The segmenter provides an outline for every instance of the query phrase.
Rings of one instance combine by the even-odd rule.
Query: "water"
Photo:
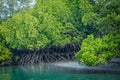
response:
[[[40,64],[42,65],[30,66],[18,66],[4,67],[0,67],[0,80],[120,80],[120,74],[106,73],[86,73],[75,70],[71,68],[67,68],[59,66],[57,66],[50,64]]]

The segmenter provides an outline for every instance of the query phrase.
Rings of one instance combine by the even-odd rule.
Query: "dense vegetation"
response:
[[[81,61],[85,63],[90,66],[93,65],[98,65],[107,63],[110,59],[119,55],[120,53],[120,20],[120,1],[116,0],[100,0],[94,4],[89,1],[80,0],[80,3],[81,13],[84,14],[81,19],[83,24],[85,27],[89,27],[90,29],[94,29],[94,31],[92,31],[91,35],[90,35],[85,39],[83,40],[82,44],[81,49],[76,55],[77,59],[78,57],[79,61]],[[86,3],[87,4],[82,4],[82,3]]]
[[[41,48],[44,48],[48,46],[60,46],[72,43],[82,43],[80,51],[76,53],[75,57],[76,57],[78,61],[84,62],[86,65],[91,66],[105,64],[112,58],[120,55],[120,1],[118,0],[37,0],[37,1],[36,5],[32,8],[21,9],[20,11],[15,13],[10,17],[5,20],[1,19],[0,30],[0,64],[3,65],[7,64],[12,62],[12,58],[14,53],[11,52],[11,49],[18,50],[25,50],[35,51]],[[14,4],[16,3],[12,3],[10,4]],[[16,58],[18,58],[17,55]],[[26,4],[27,6],[27,1]]]

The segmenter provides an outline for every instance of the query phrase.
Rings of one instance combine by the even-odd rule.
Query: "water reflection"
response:
[[[78,71],[73,70],[69,68],[65,68],[56,66],[55,65],[47,64],[40,64],[42,65],[28,66],[19,66],[5,67],[1,67],[0,70],[0,80],[120,80],[120,74],[109,74],[101,73],[97,74],[93,73],[82,73]]]

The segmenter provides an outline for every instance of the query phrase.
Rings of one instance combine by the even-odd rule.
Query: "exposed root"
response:
[[[24,51],[18,51],[16,52],[20,52],[16,54],[20,54],[21,57],[18,63],[20,65],[25,65],[38,64],[43,63],[54,62],[66,60],[74,60],[74,53],[78,51],[79,51],[80,47],[80,44],[79,43],[75,44],[76,43],[73,43],[69,44],[61,46],[56,46],[58,47],[54,46],[50,46],[43,49],[38,49],[34,51],[26,51],[28,50]],[[22,52],[26,54],[19,53]]]

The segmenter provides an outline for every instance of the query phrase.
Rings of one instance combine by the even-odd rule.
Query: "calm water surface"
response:
[[[87,73],[79,72],[79,71],[68,68],[65,68],[56,66],[49,64],[41,64],[43,65],[29,66],[18,66],[4,67],[0,67],[0,80],[120,80],[120,74],[104,73]]]

